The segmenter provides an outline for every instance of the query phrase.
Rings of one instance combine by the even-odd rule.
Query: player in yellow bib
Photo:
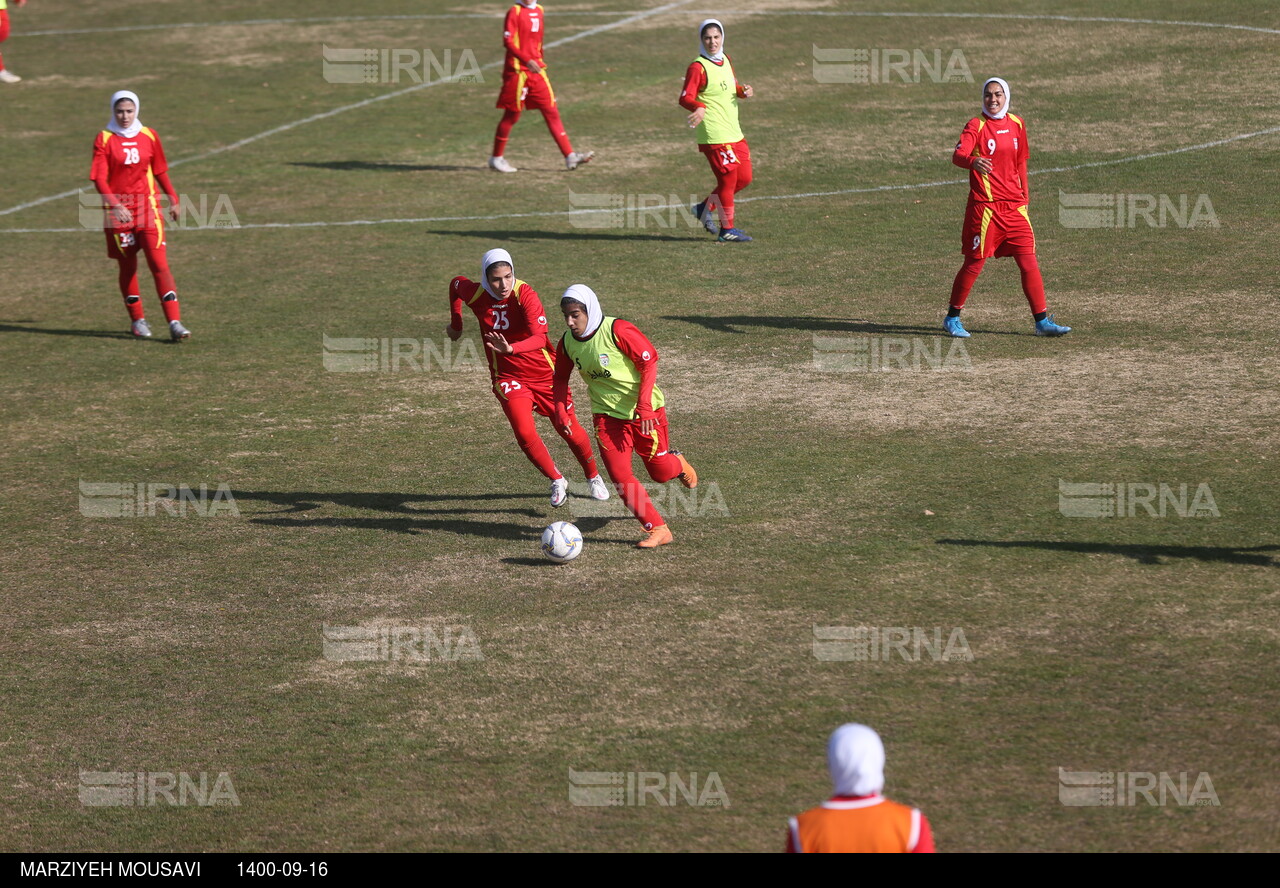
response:
[[[706,19],[699,27],[700,55],[688,68],[679,104],[689,112],[688,125],[695,129],[700,151],[706,155],[716,178],[716,187],[705,201],[694,206],[692,210],[710,233],[717,233],[720,242],[747,242],[753,239],[735,226],[734,195],[751,183],[753,175],[749,148],[738,122],[738,99],[754,96],[753,87],[737,82],[731,59],[723,53],[724,27],[718,19]]]
[[[578,284],[567,288],[560,304],[570,331],[561,337],[557,350],[553,394],[557,424],[571,423],[568,382],[575,366],[588,386],[600,455],[620,497],[648,532],[636,546],[650,549],[673,541],[673,535],[642,484],[636,479],[632,467],[632,451],[638,453],[650,477],[659,483],[677,479],[687,488],[697,487],[697,474],[682,454],[669,448],[664,394],[656,384],[658,354],[656,348],[631,322],[603,315],[597,296],[588,286]]]

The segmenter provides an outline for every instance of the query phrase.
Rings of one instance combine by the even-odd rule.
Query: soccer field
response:
[[[0,608],[0,851],[777,851],[789,817],[829,796],[824,743],[841,722],[871,724],[887,745],[887,796],[926,813],[940,851],[1262,850],[1280,845],[1280,571],[1276,253],[1280,234],[1280,9],[1264,2],[821,2],[546,2],[548,67],[573,145],[596,159],[568,173],[537,111],[525,112],[506,152],[519,174],[489,171],[507,3],[43,1],[15,10],[3,60],[23,81],[0,85],[0,336],[5,607]],[[618,503],[587,500],[580,469],[544,419],[539,429],[572,484],[569,504],[552,510],[545,480],[520,452],[492,393],[473,317],[461,342],[447,341],[447,285],[494,246],[508,249],[560,335],[559,294],[582,282],[656,344],[673,441],[699,470],[699,488],[654,491],[676,541],[652,552],[633,548],[642,528]],[[141,292],[156,338],[133,339],[98,224],[78,199],[113,91],[137,91],[143,123],[159,132],[188,212],[167,237],[190,341],[169,343],[146,268]],[[1074,331],[1062,339],[1036,338],[1012,259],[989,261],[963,314],[971,340],[942,332],[968,186],[950,153],[991,75],[1005,77],[1030,136],[1031,216],[1051,311]],[[740,106],[756,172],[736,211],[751,244],[719,244],[683,210],[714,183],[676,98],[706,17],[724,20],[727,51],[756,96]],[[551,520],[573,520],[586,535],[583,556],[563,566],[542,558],[538,537]],[[377,50],[362,83],[333,49]]]

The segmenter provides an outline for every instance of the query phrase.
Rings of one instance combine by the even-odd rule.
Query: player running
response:
[[[505,111],[496,131],[492,155],[489,160],[489,168],[504,173],[513,173],[517,171],[503,156],[512,129],[526,107],[540,110],[551,133],[565,159],[566,168],[571,171],[593,159],[594,152],[578,153],[574,151],[559,114],[543,56],[544,10],[535,0],[521,0],[507,12],[504,27],[504,45],[506,49],[502,87],[496,107]]]
[[[944,328],[952,337],[967,338],[971,335],[961,325],[960,313],[988,257],[1014,256],[1021,274],[1022,287],[1033,313],[1036,336],[1060,336],[1070,332],[1072,328],[1056,324],[1047,310],[1043,281],[1036,257],[1034,233],[1028,216],[1029,188],[1027,172],[1029,149],[1025,124],[1021,118],[1009,113],[1010,90],[1002,78],[991,78],[983,84],[982,115],[968,121],[953,154],[952,163],[970,170],[970,191],[962,233],[963,264],[954,281]]]
[[[637,451],[650,477],[659,483],[677,479],[687,488],[697,487],[697,472],[679,451],[670,449],[663,393],[656,385],[658,354],[651,342],[630,321],[604,316],[596,294],[588,286],[577,284],[566,289],[560,305],[569,329],[557,346],[554,391],[557,426],[572,422],[572,405],[569,401],[568,380],[575,365],[589,387],[596,435],[606,469],[623,501],[645,528],[648,535],[637,543],[638,548],[653,548],[672,542],[673,534],[632,471],[632,451]]]
[[[7,0],[0,0],[0,44],[7,40],[10,30],[10,23],[7,8]],[[19,83],[22,78],[5,68],[2,55],[0,57],[0,83]],[[15,0],[15,7],[23,7],[27,0]]]
[[[111,115],[108,126],[95,138],[90,178],[108,205],[104,221],[108,256],[119,264],[119,285],[131,322],[131,332],[135,337],[146,338],[152,335],[140,300],[137,270],[139,249],[144,252],[173,340],[180,341],[190,338],[190,332],[182,325],[175,281],[167,263],[164,221],[158,202],[158,186],[168,198],[170,218],[176,221],[179,216],[179,201],[167,174],[167,163],[159,135],[139,121],[140,102],[136,94],[126,89],[112,95],[110,103]]]
[[[688,66],[679,104],[689,112],[688,125],[695,129],[700,151],[706,155],[716,179],[716,186],[708,198],[691,209],[709,233],[717,234],[720,242],[748,242],[753,239],[735,226],[734,194],[750,185],[753,175],[749,147],[738,123],[738,98],[751,98],[754,94],[753,87],[737,82],[731,60],[723,53],[724,27],[718,19],[706,19],[699,27],[700,55]]]
[[[483,334],[494,391],[525,455],[551,482],[551,506],[558,507],[566,502],[568,482],[557,468],[536,428],[532,413],[554,417],[552,395],[554,360],[548,339],[545,312],[535,289],[515,277],[511,255],[503,249],[492,249],[483,255],[480,284],[458,275],[451,282],[449,289],[451,320],[445,331],[452,341],[460,338],[463,328],[462,307],[465,302],[475,314]],[[590,495],[596,500],[608,500],[609,492],[597,469],[587,431],[576,422],[572,402],[568,402],[565,417],[555,423],[556,430],[569,446],[586,475]]]

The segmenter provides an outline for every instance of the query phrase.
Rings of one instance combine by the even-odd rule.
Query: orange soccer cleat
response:
[[[653,548],[673,542],[673,535],[666,524],[655,527],[648,532],[647,536],[636,544],[636,548]]]
[[[677,477],[681,484],[688,489],[696,488],[698,481],[697,473],[680,451],[670,450],[669,453],[676,456],[680,463],[682,470]]]

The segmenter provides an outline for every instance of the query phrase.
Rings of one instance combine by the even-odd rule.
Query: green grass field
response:
[[[47,1],[16,10],[3,58],[24,82],[0,87],[0,229],[5,608],[0,609],[0,850],[397,850],[780,850],[787,817],[826,798],[825,738],[845,720],[874,725],[888,747],[887,794],[928,814],[940,850],[1263,850],[1280,844],[1278,626],[1276,260],[1280,226],[1280,11],[1265,2],[763,3],[549,2],[548,41],[600,30],[547,51],[568,132],[596,161],[568,174],[535,111],[518,123],[507,155],[522,172],[503,177],[484,169],[496,120],[502,3]],[[326,371],[324,337],[415,341],[443,351],[447,283],[501,245],[551,309],[569,283],[586,283],[658,344],[673,439],[700,471],[699,498],[666,494],[675,544],[641,553],[635,520],[579,497],[553,512],[544,481],[517,449],[473,349],[368,373]],[[212,207],[224,195],[241,227],[172,229],[169,253],[192,340],[170,345],[146,269],[142,293],[157,339],[133,341],[99,231],[80,230],[75,196],[35,202],[86,185],[92,140],[118,87],[141,94],[141,119],[163,136],[177,190]],[[946,371],[923,359],[952,347],[938,327],[956,268],[965,185],[949,154],[990,73],[1006,77],[1033,144],[1031,209],[1052,310],[1075,331],[1063,340],[1035,338],[1012,261],[989,262],[964,314],[972,336]],[[701,19],[719,13],[739,75],[758,92],[741,110],[757,173],[737,216],[755,243],[721,246],[673,209],[609,218],[570,214],[577,194],[663,204],[703,195],[713,181],[675,102]],[[483,82],[340,84],[322,77],[322,47],[472,51]],[[815,75],[813,47],[961,51],[975,82],[830,83]],[[1063,805],[1058,770],[1208,774],[1220,805]],[[83,805],[83,771],[229,774],[240,805]],[[718,776],[728,805],[571,805],[569,770]],[[1058,194],[1208,196],[1216,224],[1067,228]],[[81,483],[227,487],[236,507],[211,516],[85,517]],[[1208,488],[1217,514],[1072,518],[1059,482]],[[466,633],[481,657],[341,662],[325,657],[325,626]],[[815,628],[961,630],[973,658],[822,659]],[[587,536],[581,559],[555,567],[536,548],[543,526],[575,518]],[[846,358],[915,354],[870,372],[821,368],[835,346]],[[546,424],[543,434],[580,494],[579,469]]]

